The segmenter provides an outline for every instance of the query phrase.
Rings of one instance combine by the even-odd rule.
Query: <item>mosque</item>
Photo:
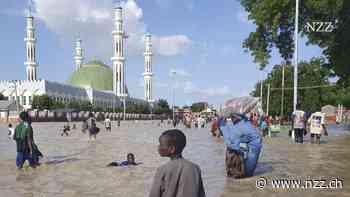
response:
[[[75,44],[75,54],[74,58],[76,69],[65,83],[61,83],[38,79],[38,66],[36,58],[36,41],[34,23],[34,18],[30,11],[26,17],[26,36],[24,39],[26,46],[26,61],[24,64],[26,67],[26,80],[4,80],[0,81],[0,93],[9,99],[8,100],[17,102],[25,109],[32,109],[33,96],[45,94],[57,101],[65,103],[73,101],[89,101],[93,106],[105,109],[119,107],[123,105],[123,100],[126,103],[152,103],[152,46],[151,35],[145,35],[144,65],[145,69],[143,74],[144,78],[144,99],[139,99],[130,97],[126,83],[125,69],[124,42],[127,36],[123,28],[123,8],[117,5],[113,10],[114,14],[114,30],[112,31],[113,41],[113,55],[111,58],[112,64],[112,68],[100,61],[96,60],[84,63],[82,44],[82,40],[78,38]]]

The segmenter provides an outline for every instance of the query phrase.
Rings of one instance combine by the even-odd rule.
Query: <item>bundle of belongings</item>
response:
[[[231,113],[235,113],[246,114],[255,113],[262,114],[263,112],[261,103],[260,99],[256,97],[246,96],[245,97],[241,97],[230,99],[226,101],[225,102],[223,107],[222,112],[225,117],[229,117]]]
[[[245,177],[244,164],[244,159],[242,155],[235,151],[227,147],[226,152],[225,164],[226,168],[226,172],[228,177],[231,177],[236,179]]]

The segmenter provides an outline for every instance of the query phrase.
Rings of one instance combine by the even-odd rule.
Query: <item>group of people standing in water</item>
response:
[[[290,132],[290,136],[294,138],[296,143],[303,143],[304,139],[305,134],[306,136],[309,131],[310,135],[310,142],[313,143],[320,144],[321,142],[321,138],[322,134],[326,136],[328,136],[328,132],[326,126],[325,114],[321,112],[316,112],[312,114],[309,117],[304,111],[300,109],[300,105],[297,105],[297,109],[293,114],[292,125],[292,129],[294,129]]]
[[[185,197],[189,196],[202,197],[206,196],[201,175],[201,171],[199,166],[183,158],[182,152],[186,145],[186,136],[180,129],[171,129],[163,132],[159,138],[158,152],[161,157],[169,157],[170,161],[157,169],[150,193],[150,197],[157,197],[176,196]],[[215,135],[223,137],[226,148],[225,159],[226,173],[227,177],[240,178],[253,176],[257,165],[262,147],[262,135],[259,129],[250,118],[243,114],[239,113],[230,113],[224,116],[217,116],[213,121],[211,132]],[[16,164],[19,170],[23,167],[23,163],[28,160],[30,166],[34,168],[40,164],[39,159],[42,155],[34,141],[33,130],[28,112],[21,112],[19,116],[20,122],[11,134],[11,137],[16,141],[17,149]],[[326,131],[324,121],[324,117],[322,113],[313,113],[306,122],[305,112],[298,110],[293,114],[293,127],[295,134],[295,141],[302,144],[303,140],[299,137],[304,135],[307,122],[311,126],[311,139],[315,138],[318,144],[322,131]],[[91,112],[88,119],[83,123],[82,132],[89,131],[90,140],[94,141],[99,130],[96,124],[96,120]],[[136,165],[141,164],[135,162],[135,154],[129,153],[126,161],[120,162],[112,162],[107,166],[121,166]],[[110,121],[105,121],[106,130],[110,131],[111,126]]]
[[[158,152],[161,157],[167,157],[171,159],[168,162],[157,169],[153,182],[149,196],[152,197],[169,197],[173,196],[182,197],[205,197],[205,193],[201,173],[199,166],[183,158],[182,152],[186,145],[186,136],[181,130],[175,129],[171,129],[163,132],[159,138]],[[30,167],[34,168],[40,165],[39,158],[43,156],[34,141],[33,130],[31,123],[30,117],[27,112],[21,112],[19,116],[20,122],[14,129],[13,138],[16,142],[17,150],[16,164],[19,170],[22,168],[25,161],[28,160]],[[112,162],[106,166],[123,166],[138,165],[142,163],[136,163],[134,154],[130,152],[127,156],[127,160],[122,162]],[[96,121],[91,114],[89,119],[86,121],[87,125],[84,129],[89,130],[90,136],[96,135]],[[11,130],[8,136],[12,135]]]

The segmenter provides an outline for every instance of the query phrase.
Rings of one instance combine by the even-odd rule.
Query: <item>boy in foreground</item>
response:
[[[34,155],[35,154],[33,150],[33,137],[32,132],[33,134],[32,128],[29,123],[29,115],[25,112],[21,112],[19,115],[20,123],[16,126],[15,131],[13,138],[16,142],[17,148],[16,165],[18,169],[22,169],[23,165],[26,160],[28,160],[29,164],[32,168],[35,168],[36,166]]]
[[[174,197],[172,196],[181,197],[205,197],[205,193],[201,176],[201,171],[199,166],[187,160],[182,157],[182,152],[186,144],[186,137],[183,132],[177,129],[171,129],[163,132],[159,138],[159,142],[158,151],[161,157],[169,157],[170,161],[158,168],[156,174],[154,178],[153,185],[151,189],[149,197]]]

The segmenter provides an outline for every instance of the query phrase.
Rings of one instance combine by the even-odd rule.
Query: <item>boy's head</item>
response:
[[[158,151],[161,157],[170,157],[178,155],[182,155],[181,154],[183,150],[186,145],[186,138],[185,134],[181,131],[177,129],[170,129],[172,130],[167,130],[163,132],[159,138],[159,142]]]
[[[20,113],[19,116],[20,120],[25,122],[29,121],[29,116],[27,112],[24,111]]]
[[[135,163],[135,157],[133,153],[128,153],[127,156],[127,161],[130,163]]]
[[[12,124],[9,124],[8,127],[11,128],[12,126]]]

